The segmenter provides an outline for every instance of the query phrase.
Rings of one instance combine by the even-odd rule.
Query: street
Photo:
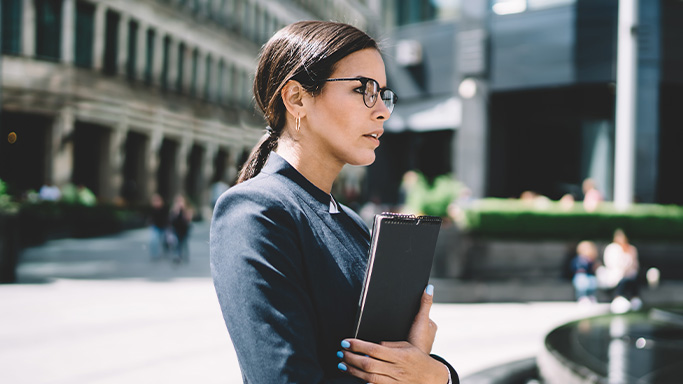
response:
[[[147,229],[139,229],[97,239],[64,239],[51,241],[42,246],[24,250],[18,272],[20,283],[0,286],[0,383],[188,383],[241,383],[239,367],[222,319],[210,276],[208,261],[208,222],[194,223],[190,248],[190,263],[177,265],[167,260],[151,262],[146,249]],[[606,311],[606,306],[579,307],[573,302],[454,304],[439,303],[434,305],[432,315],[439,328],[433,352],[446,358],[463,377],[489,367],[534,356],[542,345],[544,335],[555,326],[572,319]]]

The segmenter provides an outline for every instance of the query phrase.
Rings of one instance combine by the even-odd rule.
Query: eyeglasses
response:
[[[365,77],[357,77],[353,78],[335,78],[325,79],[326,82],[341,81],[358,81],[362,84],[358,89],[360,94],[362,92],[365,105],[369,108],[372,108],[376,103],[378,96],[381,98],[387,108],[392,112],[396,103],[397,103],[398,99],[397,95],[389,88],[381,88],[376,80]]]

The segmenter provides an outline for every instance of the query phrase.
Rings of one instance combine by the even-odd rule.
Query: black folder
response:
[[[428,283],[437,239],[442,221],[440,217],[405,215],[390,213],[383,213],[375,216],[374,220],[369,258],[362,292],[360,297],[355,327],[355,338],[374,342],[387,341],[406,341],[411,326],[420,306],[422,294]]]

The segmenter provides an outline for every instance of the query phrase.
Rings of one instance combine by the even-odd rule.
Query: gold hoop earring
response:
[[[300,118],[301,117],[297,116],[295,122],[295,129],[298,133],[300,130]]]

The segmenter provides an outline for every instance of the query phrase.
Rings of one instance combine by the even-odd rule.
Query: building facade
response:
[[[104,202],[145,203],[151,194],[158,193],[168,200],[178,193],[186,194],[197,207],[209,204],[210,185],[216,181],[232,182],[242,159],[264,132],[263,118],[254,110],[251,87],[259,48],[275,31],[292,22],[304,19],[328,19],[348,22],[372,33],[379,33],[377,19],[379,4],[377,0],[301,0],[281,1],[259,0],[2,0],[2,114],[0,118],[0,178],[8,183],[14,192],[36,190],[45,184],[63,185],[70,183],[87,186]]]
[[[442,149],[442,143],[432,146],[432,155],[450,152],[450,171],[468,186],[474,197],[519,197],[522,192],[531,190],[556,200],[568,193],[582,199],[581,184],[585,178],[593,178],[608,201],[614,197],[615,139],[615,105],[616,97],[618,0],[445,0],[430,2],[430,8],[421,2],[410,0],[397,7],[390,30],[393,62],[387,65],[390,85],[402,99],[388,124],[423,137],[420,126],[430,121],[419,111],[433,108],[435,117],[439,104],[424,105],[438,96],[444,101],[453,98],[458,101],[449,108],[452,137],[450,148]],[[683,116],[677,106],[683,92],[683,3],[675,0],[640,1],[637,24],[631,31],[637,38],[635,135],[633,196],[637,202],[683,204],[683,184],[677,170],[682,163]],[[438,4],[449,6],[450,20],[439,20]],[[406,6],[422,13],[422,19],[406,18]],[[408,47],[408,60],[403,60],[401,50]],[[441,121],[449,121],[448,116],[442,116]]]

